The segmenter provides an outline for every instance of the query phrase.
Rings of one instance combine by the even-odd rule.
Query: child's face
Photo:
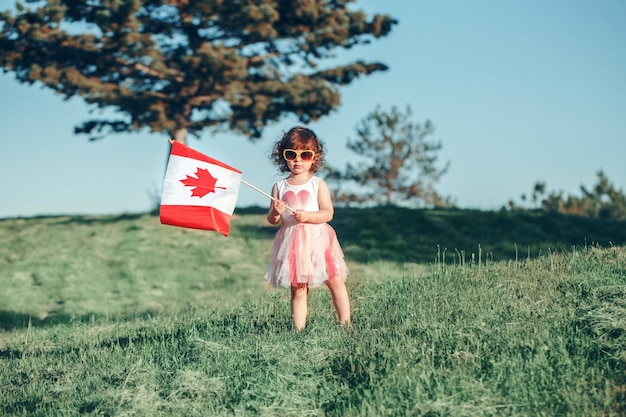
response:
[[[316,155],[313,150],[305,149],[285,149],[283,153],[284,158],[290,171],[294,174],[306,173],[310,171],[314,161],[315,161]]]

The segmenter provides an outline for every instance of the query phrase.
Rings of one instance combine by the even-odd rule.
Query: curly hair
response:
[[[320,169],[323,164],[325,154],[323,141],[310,129],[300,126],[292,127],[289,131],[283,133],[282,138],[274,145],[270,158],[281,172],[289,172],[289,168],[283,156],[284,149],[305,150],[312,150],[316,154],[311,167],[311,172],[315,173]]]

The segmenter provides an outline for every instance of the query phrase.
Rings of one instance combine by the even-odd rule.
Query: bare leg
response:
[[[333,303],[337,313],[339,322],[342,324],[350,324],[350,303],[348,294],[344,280],[340,278],[333,278],[335,279],[330,279],[325,282],[331,293]]]
[[[303,330],[306,324],[306,321],[308,309],[307,304],[308,286],[304,284],[299,286],[291,286],[291,298],[292,318],[293,326],[295,331],[299,331]]]

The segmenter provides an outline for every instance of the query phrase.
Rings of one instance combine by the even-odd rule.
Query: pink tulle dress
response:
[[[339,279],[346,280],[349,270],[344,260],[344,256],[334,230],[328,223],[317,224],[297,223],[291,211],[287,210],[282,214],[282,224],[276,234],[271,251],[270,263],[265,277],[273,287],[288,287],[306,283],[310,287],[319,286],[329,279]],[[314,176],[304,184],[295,186],[288,184],[286,180],[282,180],[276,183],[279,198],[284,201],[293,209],[302,209],[308,211],[318,211],[319,207],[317,197],[320,178]]]

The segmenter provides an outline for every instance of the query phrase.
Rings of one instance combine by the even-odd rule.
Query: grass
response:
[[[383,207],[387,219],[414,216],[402,237],[392,241],[395,252],[385,246],[396,221],[372,222],[380,212],[338,212],[334,224],[348,256],[354,323],[350,330],[337,326],[327,290],[313,290],[310,295],[310,319],[306,330],[297,334],[291,331],[288,291],[269,291],[262,279],[273,231],[253,209],[235,216],[232,236],[161,226],[155,218],[145,215],[4,219],[0,224],[0,276],[0,415],[25,416],[404,416],[623,416],[626,405],[626,248],[617,244],[600,246],[598,242],[617,242],[624,228],[602,226],[603,222],[554,229],[549,247],[534,246],[530,257],[497,252],[497,231],[490,241],[476,238],[484,229],[489,213],[468,212],[466,229],[458,230],[463,212],[411,211]],[[538,236],[551,218],[502,217],[500,240]],[[468,252],[464,262],[444,254],[446,247]],[[374,229],[367,247],[356,243],[367,227]],[[427,242],[429,253],[423,255],[416,242]],[[588,244],[573,248],[574,242],[591,236]],[[486,252],[469,253],[478,241]],[[556,242],[569,250],[555,249]]]
[[[437,254],[447,252],[447,261],[451,263],[471,260],[473,254],[476,260],[480,251],[484,259],[503,260],[536,257],[548,251],[570,251],[575,247],[582,247],[595,245],[606,246],[626,244],[626,228],[623,222],[603,220],[529,211],[503,211],[493,212],[474,210],[417,210],[405,209],[389,206],[365,210],[355,209],[343,209],[337,213],[333,225],[336,229],[348,257],[359,262],[369,262],[379,260],[402,262],[431,263],[437,261]]]

